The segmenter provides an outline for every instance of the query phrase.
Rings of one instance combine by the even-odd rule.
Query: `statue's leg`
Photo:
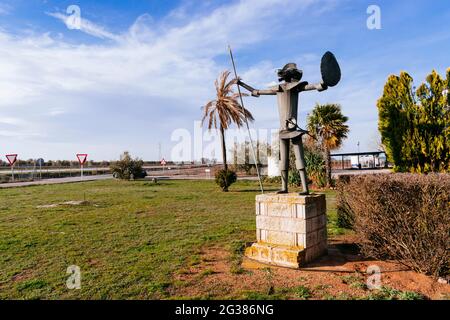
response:
[[[282,185],[281,190],[276,193],[288,193],[288,180],[289,158],[289,145],[290,141],[287,139],[280,139],[280,159],[279,168],[280,166]]]
[[[303,192],[300,194],[309,194],[307,175],[305,161],[304,156],[304,152],[302,140],[301,136],[297,138],[292,140],[295,155],[296,159],[296,167],[299,172],[301,180]]]

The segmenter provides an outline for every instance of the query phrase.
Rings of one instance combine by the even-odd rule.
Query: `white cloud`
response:
[[[182,126],[189,128],[194,120],[200,118],[200,106],[213,96],[213,81],[219,72],[225,68],[216,58],[226,54],[226,44],[231,43],[236,51],[267,40],[283,28],[287,19],[297,17],[307,10],[324,9],[322,4],[330,1],[298,0],[247,0],[220,7],[207,14],[172,27],[165,20],[159,25],[147,14],[140,16],[129,29],[120,34],[116,34],[85,19],[81,20],[81,31],[98,38],[108,40],[102,43],[74,45],[60,37],[54,37],[51,33],[31,34],[21,38],[0,31],[0,110],[6,117],[25,120],[28,126],[15,126],[14,136],[22,137],[19,142],[9,138],[5,143],[9,148],[16,148],[32,157],[43,137],[48,144],[80,145],[83,140],[90,141],[86,146],[96,159],[108,159],[117,157],[120,152],[127,149],[140,150],[138,155],[145,158],[155,158],[157,150],[152,149],[160,140],[167,141],[172,129]],[[275,66],[269,61],[262,61],[243,73],[250,81],[261,79],[262,86],[273,80]],[[71,156],[65,149],[52,150],[49,156],[56,158],[67,158]],[[65,23],[68,16],[60,13],[49,13],[54,17]],[[0,135],[11,131],[5,131],[0,122]],[[256,114],[268,115],[257,109]],[[172,19],[181,13],[170,15]],[[23,137],[29,137],[25,143]]]
[[[120,40],[120,37],[108,31],[104,28],[88,20],[81,17],[80,20],[80,31],[84,32],[92,36],[103,39],[107,39],[116,41]],[[51,16],[58,19],[67,25],[70,25],[70,15],[65,15],[56,11],[55,13],[47,13],[47,15]]]
[[[9,117],[0,117],[0,124],[15,125],[20,125],[25,123],[22,119]]]
[[[53,108],[51,109],[50,109],[48,114],[53,117],[54,117],[65,114],[68,112],[63,108]]]

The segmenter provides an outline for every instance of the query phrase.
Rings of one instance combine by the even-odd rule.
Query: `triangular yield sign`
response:
[[[17,154],[9,154],[11,155],[6,155],[6,157],[11,166],[14,165],[17,159]]]
[[[77,154],[77,156],[78,160],[81,165],[85,164],[88,156],[87,154]]]

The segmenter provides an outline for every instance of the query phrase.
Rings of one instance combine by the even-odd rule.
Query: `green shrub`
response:
[[[316,146],[306,143],[304,145],[304,155],[308,178],[309,179],[308,183],[314,183],[317,187],[321,188],[326,185],[326,176],[325,163],[322,151]],[[289,163],[289,183],[293,186],[301,186],[301,181],[300,176],[297,170],[295,162],[295,156],[292,147],[291,149]]]
[[[142,178],[146,177],[146,172],[143,168],[143,161],[137,158],[133,160],[128,152],[124,152],[121,156],[119,161],[114,162],[110,167],[110,169],[114,177],[117,178],[126,180]]]
[[[306,300],[310,298],[312,296],[311,291],[308,287],[301,285],[299,286],[294,288],[293,291],[296,297],[302,299]]]
[[[317,187],[321,188],[326,185],[325,162],[323,156],[323,154],[318,147],[311,144],[305,143],[304,146],[304,153],[307,172],[308,179],[309,179],[308,183],[314,183]],[[289,174],[288,181],[289,185],[296,187],[301,186],[301,180],[300,175],[296,167],[295,160],[295,155],[292,148],[290,149],[289,166]],[[264,183],[281,183],[281,179],[280,175],[275,177],[264,177]]]
[[[400,300],[423,300],[424,298],[425,297],[421,294],[416,292],[406,291],[401,291],[398,296]]]
[[[365,297],[368,300],[423,300],[425,297],[419,293],[416,292],[404,291],[397,290],[390,287],[389,287],[384,286],[379,289],[375,290]]]
[[[322,152],[318,148],[310,147],[306,147],[305,150],[305,159],[307,170],[308,176],[317,187],[322,188],[326,186],[326,176],[325,161]]]
[[[221,187],[223,191],[227,192],[230,185],[236,182],[237,178],[237,176],[235,172],[230,170],[226,170],[222,169],[222,170],[217,171],[215,175],[215,182]]]
[[[407,72],[401,72],[399,76],[391,75],[386,82],[382,96],[377,103],[379,120],[378,125],[384,147],[389,161],[393,162],[395,171],[424,173],[435,172],[450,172],[450,110],[449,106],[450,100],[450,67],[446,72],[446,78],[441,77],[434,69],[426,78],[426,82],[415,87],[413,78]]]
[[[298,170],[291,170],[290,172],[289,170],[288,182],[290,185],[297,186],[301,186],[301,180],[300,175]]]
[[[426,175],[400,174],[354,176],[346,183],[341,185],[339,191],[341,199],[353,220],[353,226],[361,241],[362,252],[367,256],[378,258],[391,258],[419,272],[434,276],[445,275],[449,274],[450,256],[449,244],[450,240],[450,174],[432,174]]]

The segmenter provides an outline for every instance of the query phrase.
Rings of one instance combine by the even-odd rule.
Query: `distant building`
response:
[[[336,170],[357,169],[361,169],[382,168],[387,167],[388,163],[387,162],[385,153],[382,151],[376,151],[372,152],[347,153],[337,154],[332,154],[332,168]]]

